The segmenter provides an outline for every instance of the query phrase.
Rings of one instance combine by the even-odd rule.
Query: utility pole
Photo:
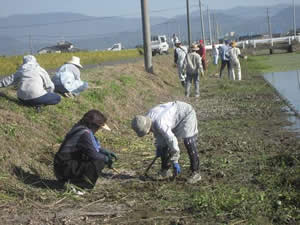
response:
[[[187,20],[188,34],[188,44],[190,48],[191,45],[191,31],[190,20],[189,5],[189,0],[186,0],[187,14]]]
[[[296,15],[295,4],[295,0],[293,0],[293,23],[294,33],[294,37],[295,39],[297,35],[296,20]]]
[[[151,41],[150,20],[148,10],[148,0],[141,0],[141,10],[142,16],[143,32],[143,36],[144,54],[144,58],[145,70],[149,73],[153,73],[152,57],[151,42]]]
[[[268,28],[270,40],[271,42],[271,46],[273,46],[272,35],[271,22],[269,14],[269,8],[267,8],[267,14]]]
[[[178,35],[179,40],[182,40],[181,35],[181,30],[179,22],[177,25],[177,29]]]
[[[217,35],[217,39],[219,43],[220,35],[220,30],[221,32],[220,24],[217,23],[216,26],[217,30],[216,28]]]
[[[215,13],[213,13],[212,22],[213,37],[213,42],[216,42],[217,39],[216,34],[216,26]]]
[[[207,5],[207,13],[208,19],[209,31],[210,45],[212,45],[212,36],[211,23],[209,9]]]
[[[200,14],[201,25],[202,29],[201,28],[202,33],[202,37],[204,45],[205,45],[205,34],[204,25],[203,16],[202,7],[201,0],[199,0],[199,4]]]
[[[33,52],[32,47],[32,41],[31,34],[29,34],[29,46],[30,54],[34,53]]]

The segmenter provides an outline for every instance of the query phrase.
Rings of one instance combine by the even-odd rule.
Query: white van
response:
[[[152,36],[151,39],[151,43],[152,55],[155,56],[157,54],[164,54],[162,53],[168,54],[169,46],[166,35],[159,35],[155,36]]]
[[[117,43],[115,44],[111,47],[106,50],[110,51],[121,51],[122,49],[122,44],[121,43]]]

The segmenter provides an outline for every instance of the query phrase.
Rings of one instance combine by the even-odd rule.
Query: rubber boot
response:
[[[185,146],[187,149],[190,161],[190,168],[192,172],[192,174],[190,178],[188,178],[188,183],[195,183],[201,180],[201,176],[199,172],[199,159],[197,147],[197,137],[196,135],[190,138],[185,138],[184,141]]]

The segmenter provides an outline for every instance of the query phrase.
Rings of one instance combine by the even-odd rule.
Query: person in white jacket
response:
[[[11,85],[18,85],[18,89],[17,94],[19,100],[24,104],[30,106],[53,105],[60,103],[61,98],[57,93],[53,93],[54,89],[54,85],[45,69],[42,68],[37,62],[36,58],[32,55],[27,55],[23,57],[23,63],[17,71],[13,74],[9,76],[5,77],[0,80],[0,87],[7,87]]]
[[[178,75],[181,82],[182,86],[185,86],[186,73],[185,70],[185,59],[188,52],[187,48],[186,47],[182,45],[181,41],[178,40],[175,45],[176,47],[174,51],[174,63],[176,64],[178,71]]]
[[[194,81],[195,89],[195,97],[199,97],[200,96],[199,77],[199,71],[200,73],[200,74],[204,74],[201,57],[196,51],[200,50],[199,49],[197,45],[195,44],[191,46],[191,53],[188,53],[187,57],[186,58],[186,71],[187,75],[185,89],[185,95],[186,97],[190,97],[190,89],[193,81]]]
[[[239,59],[239,57],[242,58],[247,59],[247,56],[243,56],[235,41],[234,41],[230,43],[231,49],[229,50],[230,66],[230,78],[231,80],[235,80],[236,79],[235,74],[235,70],[237,70],[237,79],[240,80],[242,79],[241,71],[241,67]]]
[[[180,151],[178,143],[178,138],[183,138],[185,147],[187,149],[190,161],[190,167],[192,174],[188,181],[190,183],[195,183],[202,179],[199,172],[199,159],[197,147],[197,137],[198,131],[196,113],[191,105],[180,101],[174,101],[158,105],[151,109],[145,116],[141,115],[135,116],[132,121],[132,128],[140,138],[153,131],[155,138],[156,152],[156,156],[161,158],[161,168],[160,175],[165,178],[173,176],[172,175],[170,160],[173,166],[173,173],[174,177],[182,171],[178,162],[180,157]]]
[[[55,92],[62,94],[66,97],[69,97],[78,96],[80,93],[88,88],[88,84],[87,82],[83,82],[80,77],[80,68],[81,70],[82,66],[80,63],[80,58],[75,56],[73,56],[71,60],[67,62],[59,68],[52,80],[55,85]]]
[[[219,53],[219,51],[214,42],[212,45],[212,53],[213,63],[214,65],[218,65]]]

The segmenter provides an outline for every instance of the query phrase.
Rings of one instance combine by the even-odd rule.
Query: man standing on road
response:
[[[178,40],[175,45],[176,47],[174,51],[174,63],[176,64],[178,71],[179,78],[183,87],[185,86],[186,73],[185,70],[185,59],[188,52],[187,48],[186,47],[182,45],[181,41]]]
[[[227,40],[225,40],[225,44],[219,47],[219,51],[221,60],[220,77],[221,79],[222,77],[223,70],[225,69],[226,65],[227,66],[228,72],[228,76],[230,79],[230,63],[229,52],[230,48],[229,45],[229,41]]]
[[[172,164],[174,177],[180,173],[181,169],[178,161],[180,157],[180,151],[178,143],[178,138],[183,138],[185,147],[187,149],[190,161],[190,169],[192,173],[188,179],[188,183],[195,183],[201,180],[201,177],[199,171],[199,159],[197,147],[197,137],[198,131],[196,113],[192,106],[184,102],[176,101],[158,105],[151,109],[145,116],[139,115],[135,116],[132,122],[132,128],[140,138],[153,131],[155,138],[156,152],[156,156],[161,158],[161,168],[160,175],[164,178],[172,177],[171,164]]]

